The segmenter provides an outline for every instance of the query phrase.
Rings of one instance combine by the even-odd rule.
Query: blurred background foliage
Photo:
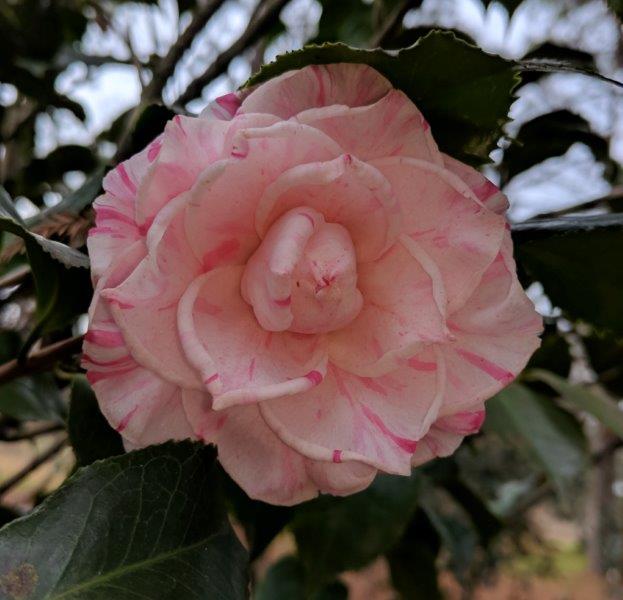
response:
[[[300,598],[621,598],[623,565],[623,267],[623,90],[606,79],[623,80],[623,4],[617,0],[219,0],[53,0],[2,0],[0,12],[0,525],[29,514],[0,533],[0,598],[148,598],[245,597],[249,573],[253,599]],[[394,50],[418,44],[395,59],[379,53],[367,58],[410,95],[424,112],[442,149],[476,165],[507,192],[520,277],[546,322],[543,344],[518,381],[488,403],[484,432],[469,439],[454,456],[418,468],[410,478],[380,476],[368,490],[345,499],[323,497],[295,508],[272,507],[249,499],[215,464],[213,453],[189,444],[159,446],[123,456],[119,437],[105,422],[77,362],[91,293],[84,243],[104,171],[151,140],[175,112],[198,113],[209,100],[242,84],[265,63],[286,51],[327,42]],[[261,72],[259,78],[311,62],[361,59],[353,49],[337,47],[294,52]],[[160,536],[140,527],[129,538],[127,523],[140,522],[140,514],[158,514]],[[35,513],[31,513],[77,466],[87,466]],[[229,521],[250,552],[248,558],[237,548]],[[119,495],[104,492],[121,479],[125,487]],[[174,474],[186,473],[183,488],[173,487]]]

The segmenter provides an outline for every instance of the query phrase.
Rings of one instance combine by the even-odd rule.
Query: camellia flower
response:
[[[484,401],[514,379],[538,345],[541,320],[517,280],[509,229],[503,215],[508,203],[498,189],[475,170],[439,152],[424,117],[407,97],[374,69],[360,64],[333,64],[290,71],[251,90],[218,98],[199,118],[176,116],[148,147],[106,175],[103,194],[95,201],[96,223],[88,242],[96,286],[84,348],[84,363],[103,412],[130,448],[190,437],[216,444],[222,466],[250,496],[277,504],[295,504],[323,492],[345,496],[368,487],[378,471],[408,476],[413,465],[454,452],[464,436],[478,431],[484,417]]]

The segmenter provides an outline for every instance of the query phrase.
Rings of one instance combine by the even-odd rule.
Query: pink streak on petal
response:
[[[205,271],[210,271],[224,261],[232,257],[232,256],[240,247],[240,242],[234,238],[222,241],[215,249],[206,252],[203,258],[203,264]]]
[[[413,357],[407,360],[407,364],[412,368],[416,370],[423,371],[435,371],[437,368],[437,364],[433,362],[428,362],[422,361],[416,358],[417,357]]]
[[[149,147],[148,151],[147,156],[149,162],[153,162],[159,155],[162,144],[162,140],[155,140]]]
[[[133,218],[111,207],[100,207],[95,209],[96,211],[96,217],[97,221],[112,220],[119,221],[133,226],[137,226]]]
[[[256,358],[253,358],[250,362],[248,372],[248,376],[249,380],[252,380],[254,375],[255,368],[256,362]]]
[[[109,348],[123,346],[125,343],[122,333],[117,331],[89,330],[85,336],[85,341],[101,346]]]
[[[376,392],[382,396],[387,396],[387,391],[378,383],[372,378],[366,377],[359,377],[359,379],[364,386],[369,389]]]
[[[124,416],[115,429],[119,433],[123,431],[127,426],[138,408],[138,406],[136,406],[132,409]]]
[[[124,374],[129,372],[137,368],[136,364],[131,365],[133,366],[123,369],[104,372],[88,371],[86,375],[87,379],[91,385],[94,385],[100,381],[109,378],[113,377],[117,377]]]
[[[215,374],[207,378],[204,382],[205,384],[209,384],[213,382],[220,377],[218,373]]]
[[[378,415],[365,405],[361,405],[363,412],[367,419],[373,423],[382,433],[388,437],[402,450],[411,454],[415,452],[417,445],[417,440],[412,440],[398,436],[392,432]]]
[[[337,449],[336,448],[333,452],[332,459],[334,463],[341,463],[342,461],[341,454],[342,456],[342,451]]]
[[[319,385],[322,382],[323,378],[322,374],[318,371],[314,370],[306,374],[305,377],[306,378],[315,386]]]
[[[226,111],[229,115],[233,117],[236,113],[241,105],[241,101],[239,97],[234,93],[230,93],[215,99],[215,102]]]
[[[463,357],[468,362],[497,380],[503,383],[509,383],[515,379],[515,375],[483,357],[466,350],[458,348],[457,353]]]
[[[136,186],[129,176],[127,172],[123,163],[118,165],[117,170],[124,184],[127,188],[132,194],[136,194],[137,190]]]
[[[291,296],[288,296],[287,298],[279,300],[275,299],[274,302],[277,306],[284,307],[290,306],[291,304]]]

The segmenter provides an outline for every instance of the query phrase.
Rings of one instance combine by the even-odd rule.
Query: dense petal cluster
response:
[[[407,97],[373,69],[363,65],[336,64],[291,71],[250,91],[218,98],[199,118],[176,116],[157,140],[106,176],[103,195],[95,201],[97,219],[88,241],[96,288],[84,348],[84,363],[104,414],[131,448],[189,436],[217,445],[221,465],[253,497],[277,504],[296,504],[321,492],[344,495],[366,488],[378,471],[407,475],[412,466],[454,451],[464,436],[477,431],[484,420],[484,401],[515,378],[539,343],[541,321],[517,280],[503,194],[477,171],[439,152],[423,116]]]

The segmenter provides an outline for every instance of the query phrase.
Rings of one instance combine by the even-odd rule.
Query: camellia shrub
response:
[[[506,135],[510,107],[521,84],[550,71],[580,70],[619,93],[622,85],[587,66],[545,56],[513,61],[486,52],[452,32],[409,30],[402,21],[411,3],[344,3],[341,9],[326,1],[317,39],[262,66],[245,83],[209,103],[200,94],[246,48],[261,53],[274,37],[282,2],[261,1],[241,36],[169,103],[162,92],[188,48],[224,3],[189,4],[190,22],[164,57],[153,56],[138,69],[149,71],[139,105],[121,117],[99,140],[114,144],[115,156],[101,157],[96,146],[59,147],[46,160],[33,156],[34,123],[24,150],[10,125],[25,106],[30,112],[20,127],[55,107],[83,116],[81,106],[56,90],[62,57],[74,51],[89,21],[101,25],[107,13],[29,0],[35,19],[54,19],[68,30],[29,59],[17,35],[32,16],[10,2],[2,80],[16,88],[16,101],[2,106],[5,173],[0,196],[1,264],[0,435],[5,443],[50,436],[51,443],[24,469],[0,484],[3,496],[67,445],[63,484],[32,499],[33,511],[3,509],[0,536],[0,599],[347,598],[344,574],[381,560],[390,592],[405,598],[442,598],[436,569],[448,570],[468,594],[527,531],[523,513],[542,498],[553,497],[567,513],[588,469],[616,453],[623,435],[623,415],[615,402],[621,383],[623,281],[622,214],[605,201],[592,213],[509,222],[504,183],[577,141],[604,149],[573,115],[560,111],[525,124],[511,140]],[[45,193],[61,188],[64,174],[83,170],[86,181],[48,209],[41,206]],[[607,441],[591,455],[581,420],[586,413],[598,418]],[[567,378],[578,348],[595,375],[590,387]],[[50,60],[49,82],[28,79],[32,63]],[[533,305],[537,287],[556,308],[543,318]],[[361,11],[356,39],[340,28]],[[40,206],[29,218],[20,208],[20,197]],[[606,153],[613,182],[619,169]]]

